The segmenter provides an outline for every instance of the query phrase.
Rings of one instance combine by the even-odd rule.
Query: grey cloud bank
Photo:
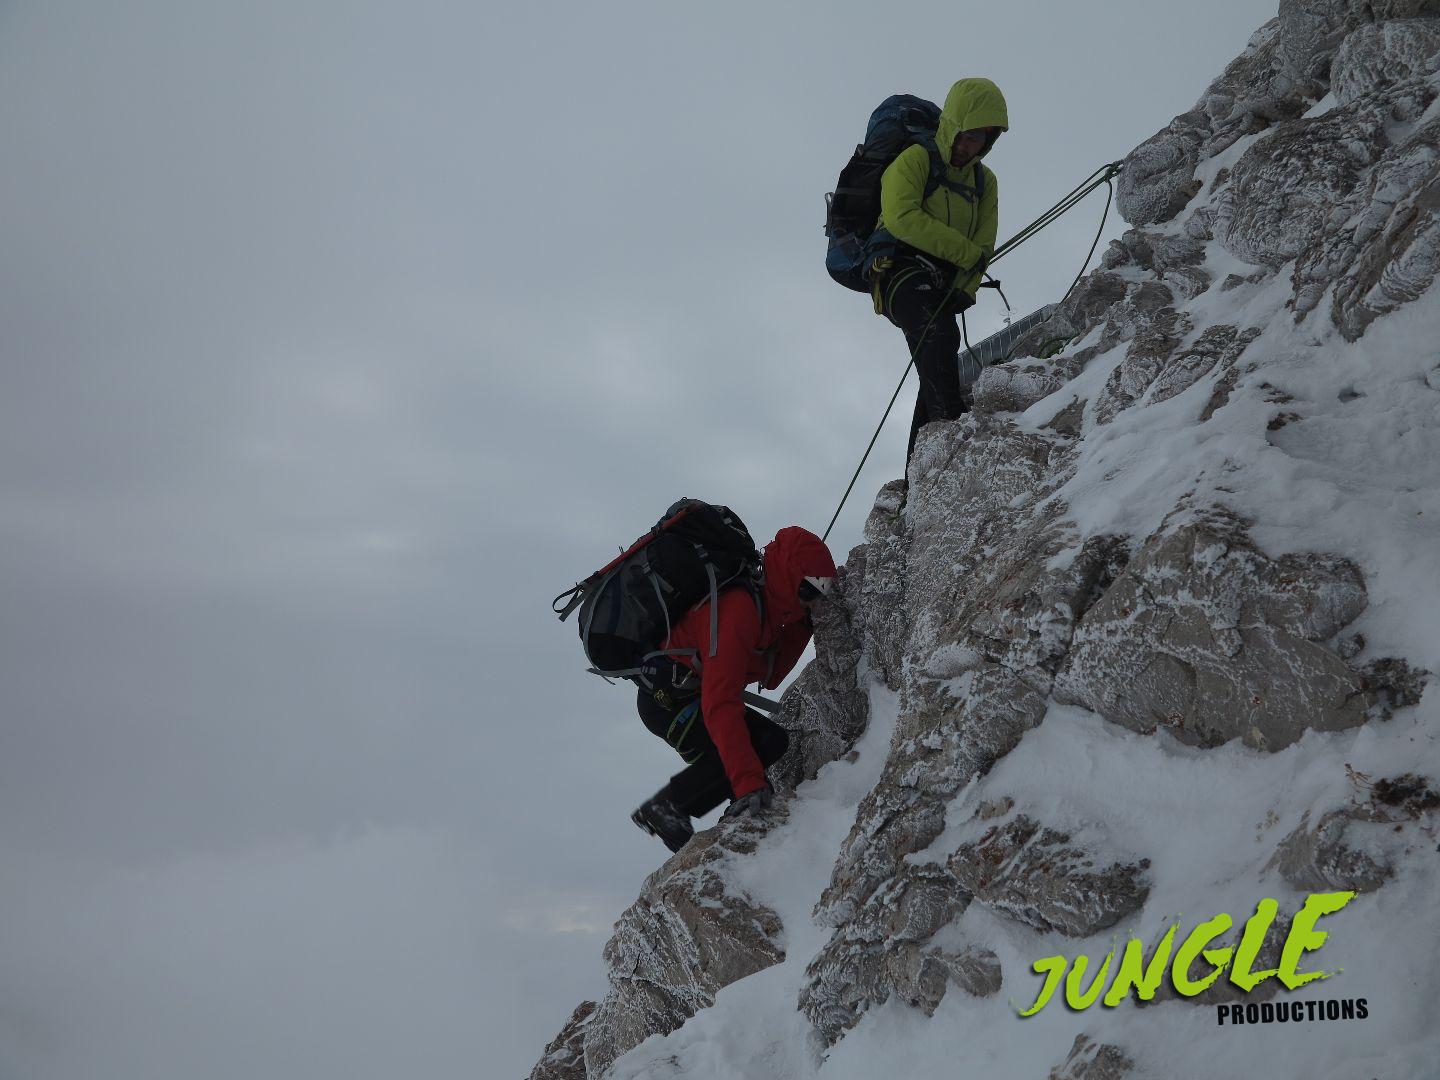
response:
[[[1111,6],[1105,19],[1060,3],[963,13],[936,3],[874,22],[870,5],[730,6],[721,11],[545,4],[499,12],[461,4],[107,5],[10,3],[0,14],[0,377],[0,904],[13,913],[0,937],[0,1070],[30,1076],[170,1076],[520,1073],[578,999],[598,989],[600,942],[660,853],[625,818],[674,765],[634,720],[628,695],[584,674],[573,633],[550,616],[547,601],[683,493],[731,502],[764,540],[790,522],[823,527],[903,365],[898,334],[823,277],[820,203],[876,100],[900,88],[937,96],[960,74],[986,73],[1006,88],[1016,125],[995,152],[1007,236],[1095,166],[1133,146],[1189,100],[1272,11],[1258,4]],[[1005,271],[1017,311],[1051,300],[1068,284],[1094,231],[1098,203],[1053,229]],[[897,470],[905,432],[892,424],[858,490],[871,490]],[[1120,43],[1134,25],[1190,47],[1161,59]],[[859,534],[858,509],[836,527],[840,552]],[[993,304],[971,330],[999,326]]]

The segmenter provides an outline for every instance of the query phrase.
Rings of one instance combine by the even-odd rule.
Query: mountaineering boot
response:
[[[689,817],[677,808],[671,800],[669,785],[635,810],[631,816],[632,821],[644,831],[660,838],[671,852],[677,852],[694,836],[694,830]]]

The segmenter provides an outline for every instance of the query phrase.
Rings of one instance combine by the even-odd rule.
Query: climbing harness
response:
[[[1064,303],[1084,276],[1104,229],[1114,194],[1113,181],[1121,170],[1122,162],[1116,161],[1099,168],[1047,211],[997,248],[987,265],[991,265],[1057,220],[1103,184],[1107,187],[1107,199],[1100,226],[1080,271],[1060,302]],[[822,541],[826,541],[846,503],[896,401],[935,318],[947,305],[957,283],[952,281],[950,288],[923,329],[900,381],[822,537]],[[996,289],[1009,312],[1010,307],[997,281],[992,279],[981,286]],[[965,348],[976,356],[968,340],[968,333],[963,312],[960,312]]]

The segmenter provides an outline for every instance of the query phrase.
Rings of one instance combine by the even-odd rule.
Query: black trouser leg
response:
[[[655,700],[654,695],[641,688],[637,702],[638,713],[649,730],[669,743],[687,763],[687,767],[672,777],[668,786],[670,799],[678,809],[692,817],[703,817],[733,795],[720,755],[704,726],[697,698],[675,710],[666,709]],[[783,728],[758,712],[747,707],[745,717],[752,744],[764,767],[768,768],[782,757],[788,746],[788,735]]]
[[[892,323],[903,330],[920,380],[907,451],[907,467],[921,426],[929,422],[958,419],[968,407],[962,383],[959,359],[961,337],[956,315],[970,304],[968,295],[958,292],[947,293],[927,270],[902,262],[889,275],[883,287],[885,313]],[[964,384],[972,383],[980,372],[966,370]]]

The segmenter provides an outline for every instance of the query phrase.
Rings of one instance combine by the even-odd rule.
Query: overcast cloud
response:
[[[1001,182],[1002,238],[1188,107],[1275,7],[1261,2],[811,4],[207,2],[0,3],[0,957],[0,1076],[29,1078],[479,1077],[523,1075],[581,997],[604,992],[604,937],[664,850],[626,818],[677,766],[634,717],[632,695],[586,675],[572,626],[555,623],[548,602],[685,494],[729,503],[763,542],[788,523],[822,531],[906,360],[901,336],[823,274],[822,202],[876,102],[901,89],[940,99],[958,76],[991,76],[1008,96],[1013,127],[988,159]],[[1104,203],[1097,197],[998,267],[1017,316],[1058,297],[1079,269]],[[911,388],[831,539],[840,558],[857,541],[871,492],[900,471]],[[999,327],[1002,311],[989,295],[970,321],[973,341]]]

